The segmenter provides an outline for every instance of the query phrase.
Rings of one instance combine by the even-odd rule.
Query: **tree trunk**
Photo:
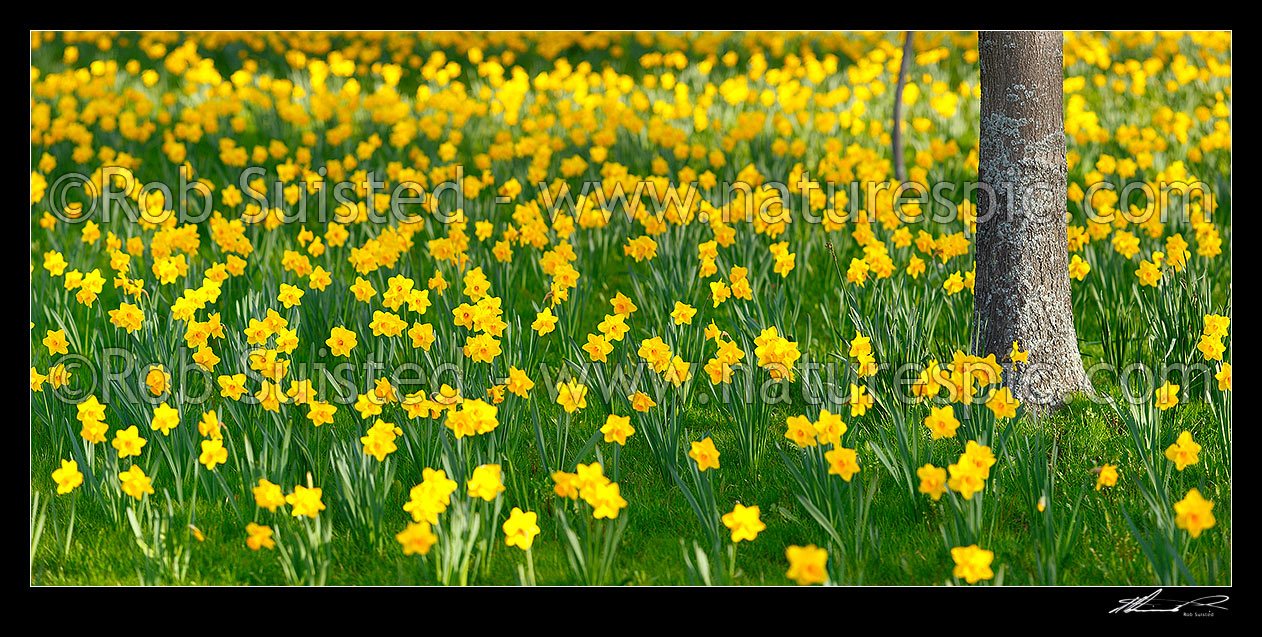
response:
[[[1072,313],[1069,282],[1066,207],[1067,164],[1063,117],[1062,33],[1058,31],[1035,32],[979,32],[981,96],[978,213],[975,259],[976,269],[973,350],[983,356],[992,352],[1004,366],[1006,383],[1016,397],[1038,414],[1060,405],[1073,393],[1091,391],[1081,360]],[[1010,357],[1013,340],[1029,354],[1027,364],[1014,364]]]
[[[893,156],[894,169],[896,180],[901,183],[906,182],[906,166],[904,156],[904,145],[902,139],[902,120],[903,95],[914,53],[913,48],[913,31],[906,31],[896,87],[893,97],[893,131],[891,137]]]

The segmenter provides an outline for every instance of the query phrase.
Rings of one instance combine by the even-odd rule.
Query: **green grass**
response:
[[[624,496],[631,504],[625,512],[630,518],[616,570],[626,584],[685,584],[679,540],[702,540],[691,510],[676,488],[664,482],[643,445],[633,437],[622,459]],[[738,584],[786,584],[783,548],[791,544],[825,544],[827,540],[795,498],[790,477],[773,450],[767,450],[758,475],[751,475],[737,460],[724,457],[716,485],[721,506],[737,501],[760,506],[767,529],[753,542],[738,546]],[[1131,481],[1139,468],[1135,462],[1122,460],[1119,487],[1087,494],[1083,511],[1085,532],[1065,569],[1062,584],[1146,584],[1153,578],[1149,566],[1120,513],[1123,507],[1139,508]],[[879,493],[871,519],[881,536],[880,555],[869,562],[864,584],[942,584],[950,580],[950,561],[938,531],[943,509],[930,506],[927,498],[914,506],[892,488]],[[53,523],[50,519],[32,571],[32,584],[137,584],[134,537],[84,500],[78,505],[74,544],[65,556],[50,533]],[[246,550],[244,528],[228,506],[201,501],[197,509],[197,525],[206,541],[194,542],[187,584],[284,584],[273,554]],[[1119,421],[1097,406],[1081,402],[1055,414],[1042,426],[1061,445],[1056,474],[1064,492],[1076,491],[1076,485],[1095,480],[1089,469],[1111,459],[1131,457],[1133,444]],[[1033,517],[1015,490],[1011,469],[1000,468],[994,480],[1002,495],[987,504],[997,509],[999,521],[988,545],[1004,568],[1006,583],[1035,583],[1029,526]],[[335,534],[328,584],[414,584],[426,582],[418,561],[402,555],[393,544],[377,552],[344,534]],[[524,449],[512,464],[534,488],[530,494],[508,493],[509,504],[538,503],[543,531],[533,547],[539,584],[571,583],[555,527],[546,522],[552,501],[548,477],[543,474],[532,449]],[[1230,517],[1223,514],[1217,527],[1196,546],[1196,559],[1217,561],[1223,576],[1218,584],[1230,584]],[[522,554],[517,548],[497,546],[482,583],[514,583]],[[1212,439],[1204,410],[1180,407],[1177,427],[1189,428],[1198,440]],[[401,529],[407,520],[401,506],[407,495],[396,484],[388,527]],[[698,408],[688,413],[690,436],[709,430],[714,414]],[[1217,503],[1215,511],[1231,511],[1230,491],[1224,488],[1204,494]],[[36,456],[32,469],[37,482],[55,468],[48,456]],[[1202,464],[1187,470],[1191,475],[1222,463],[1216,449],[1203,456]],[[715,428],[711,431],[719,448],[732,448],[731,433]],[[860,455],[864,472],[883,472],[870,453]],[[68,516],[64,496],[57,499],[59,525],[63,529]],[[1210,484],[1230,484],[1225,475],[1210,475]]]

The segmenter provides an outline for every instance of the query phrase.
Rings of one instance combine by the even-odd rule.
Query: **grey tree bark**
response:
[[[1044,413],[1064,403],[1071,394],[1092,392],[1082,364],[1071,307],[1066,218],[1066,140],[1064,132],[1062,33],[1058,31],[1034,32],[979,32],[981,103],[979,154],[978,226],[975,241],[975,294],[973,351],[983,356],[992,352],[1005,368],[1005,382],[1013,394],[1036,413]],[[1029,354],[1027,364],[1014,364],[1009,355],[1014,340]]]
[[[896,88],[893,97],[893,129],[891,137],[895,177],[899,183],[907,182],[907,173],[904,155],[904,145],[902,139],[902,99],[913,55],[913,31],[906,31],[905,35]]]

